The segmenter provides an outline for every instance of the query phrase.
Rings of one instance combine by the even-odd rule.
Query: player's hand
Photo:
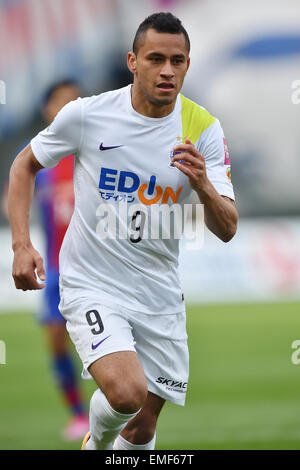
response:
[[[181,152],[174,155],[173,160],[174,166],[175,166],[188,177],[189,183],[194,190],[200,191],[206,187],[209,183],[207,176],[206,170],[205,159],[195,147],[189,139],[185,139],[185,144],[180,144],[174,147],[174,152]],[[179,160],[182,160],[186,163],[180,163]]]
[[[14,250],[14,254],[13,269],[12,273],[16,288],[24,291],[29,290],[38,290],[44,288],[45,284],[38,281],[38,277],[41,281],[45,281],[46,278],[43,264],[43,260],[38,251],[32,247],[20,247]]]

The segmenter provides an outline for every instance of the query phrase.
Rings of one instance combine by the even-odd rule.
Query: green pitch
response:
[[[300,449],[300,365],[292,364],[292,342],[300,337],[300,303],[286,303],[282,304],[270,304],[203,306],[188,308],[188,327],[190,350],[190,380],[185,408],[166,403],[160,418],[157,434],[157,449]],[[0,364],[0,449],[79,449],[80,442],[70,444],[62,441],[59,435],[69,416],[52,381],[42,330],[37,325],[30,314],[2,314],[0,318],[0,339],[6,343],[6,365]],[[87,400],[95,388],[92,382],[82,381]]]

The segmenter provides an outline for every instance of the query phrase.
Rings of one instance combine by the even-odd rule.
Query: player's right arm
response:
[[[65,156],[79,153],[82,136],[82,100],[80,99],[70,102],[61,109],[51,124],[32,139],[30,144],[23,151],[18,154],[11,167],[8,197],[8,212],[12,234],[12,245],[14,253],[13,276],[16,287],[23,290],[34,290],[43,288],[45,284],[39,283],[36,274],[43,282],[45,278],[45,273],[41,256],[32,245],[29,232],[29,218],[31,202],[33,197],[36,173],[43,168],[52,168]]]
[[[28,290],[36,290],[45,287],[45,284],[38,282],[37,275],[43,281],[45,281],[45,272],[43,264],[43,259],[33,246],[30,239],[29,222],[30,224],[30,209],[34,191],[36,173],[43,167],[35,157],[29,144],[18,154],[13,163],[10,170],[8,194],[8,215],[11,227],[12,237],[12,246],[14,254],[13,267],[12,275],[17,289]]]

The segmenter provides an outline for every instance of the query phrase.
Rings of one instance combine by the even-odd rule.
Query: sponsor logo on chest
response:
[[[142,182],[140,177],[135,172],[102,167],[101,169],[99,183],[99,191],[103,199],[117,198],[126,202],[133,202],[137,196],[139,202],[146,205],[150,205],[158,203],[166,204],[170,201],[174,204],[178,202],[183,186],[179,186],[176,190],[170,186],[163,187],[157,183],[157,177],[152,174],[147,182]]]

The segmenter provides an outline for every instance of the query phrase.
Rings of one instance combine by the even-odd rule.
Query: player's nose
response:
[[[170,78],[174,77],[174,74],[171,63],[167,61],[166,61],[163,66],[160,72],[160,75],[163,77]]]

